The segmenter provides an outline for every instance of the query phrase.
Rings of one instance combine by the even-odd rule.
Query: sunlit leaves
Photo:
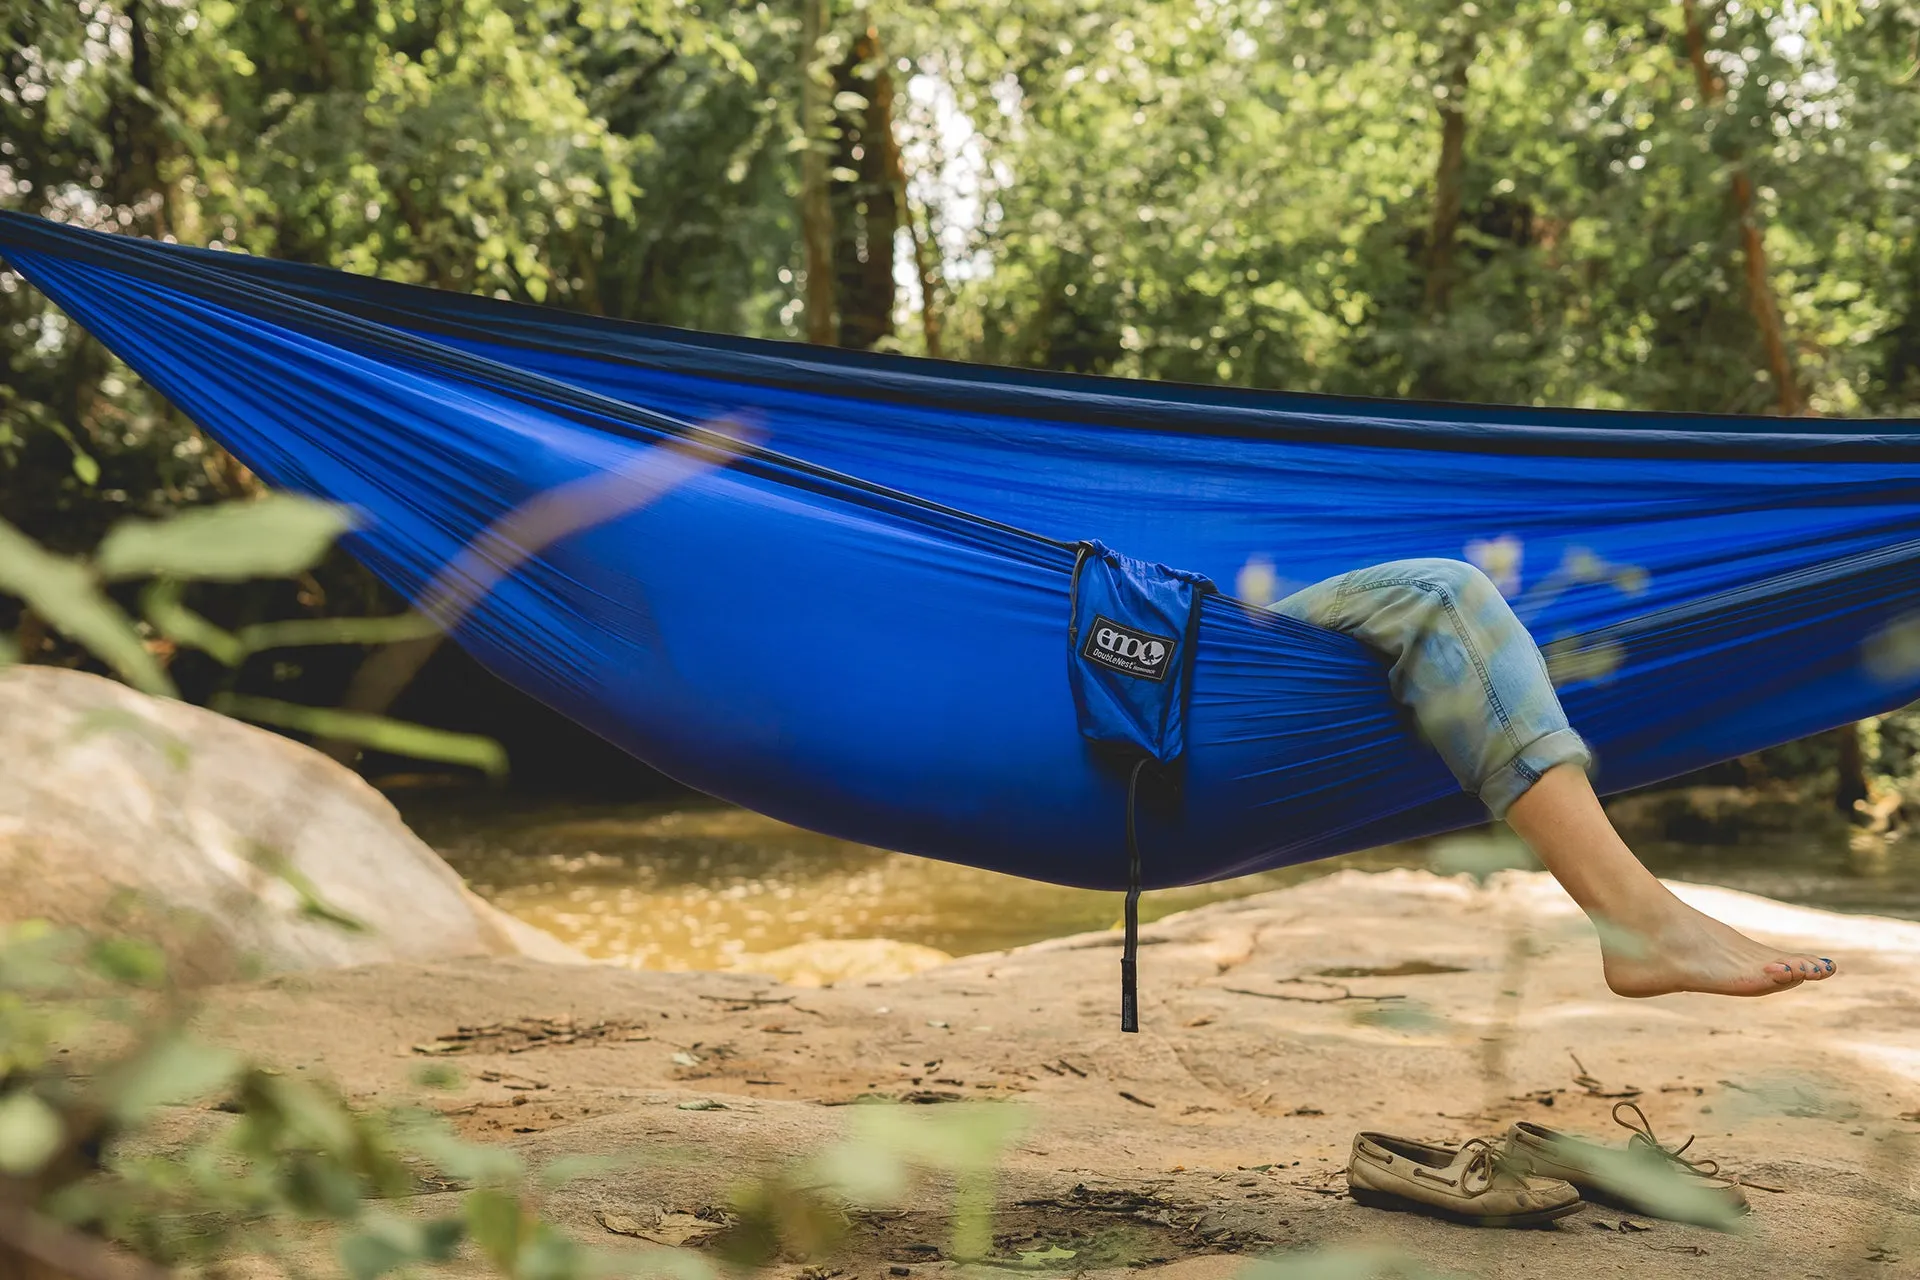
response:
[[[281,622],[256,624],[239,629],[235,635],[241,650],[250,653],[279,648],[325,645],[382,645],[429,638],[441,634],[441,629],[434,621],[415,612],[391,616],[298,619]]]
[[[276,849],[254,848],[251,859],[256,866],[282,883],[292,892],[298,904],[298,911],[303,918],[328,924],[345,933],[367,933],[368,925],[328,903],[313,882],[287,857]]]
[[[587,1280],[590,1256],[539,1219],[519,1189],[527,1171],[512,1153],[458,1141],[438,1115],[355,1106],[324,1084],[248,1063],[190,1031],[178,991],[167,987],[157,954],[147,944],[110,934],[96,937],[33,923],[0,929],[0,1139],[0,1178],[37,1178],[38,1212],[109,1237],[150,1258],[195,1274],[236,1256],[272,1252],[289,1232],[316,1221],[340,1227],[338,1255],[345,1274],[370,1279],[449,1258],[471,1230],[497,1260],[496,1273],[511,1280]],[[416,1162],[447,1177],[479,1182],[458,1211],[429,1219],[402,1217],[378,1206],[412,1189]],[[216,1100],[231,1122],[197,1126],[190,1137],[167,1137],[165,1154],[144,1154],[162,1109]]]
[[[414,758],[475,768],[495,779],[504,777],[509,766],[505,750],[494,740],[475,735],[428,728],[378,715],[302,705],[270,698],[223,693],[210,700],[209,706],[236,718]]]
[[[526,1174],[525,1164],[513,1153],[503,1148],[467,1142],[454,1136],[437,1119],[421,1115],[404,1122],[397,1127],[397,1139],[403,1147],[449,1177],[492,1187],[514,1184]]]
[[[1260,1261],[1243,1271],[1240,1280],[1466,1280],[1466,1273],[1438,1270],[1410,1254],[1384,1247],[1345,1246],[1290,1252]]]
[[[1723,1194],[1717,1194],[1709,1183],[1665,1155],[1637,1141],[1625,1148],[1604,1148],[1597,1145],[1582,1149],[1582,1158],[1600,1188],[1612,1197],[1641,1207],[1641,1211],[1666,1219],[1732,1231],[1742,1226],[1743,1216]]]
[[[122,936],[108,936],[94,940],[87,954],[88,963],[93,970],[110,982],[130,987],[153,988],[160,986],[167,974],[165,958],[159,948],[146,940]]]
[[[1471,540],[1465,546],[1463,552],[1465,559],[1483,571],[1503,596],[1512,597],[1520,593],[1524,560],[1524,544],[1508,534],[1497,538]]]
[[[1484,833],[1469,833],[1449,837],[1437,843],[1429,859],[1429,867],[1437,876],[1468,875],[1481,884],[1498,872],[1512,870],[1535,870],[1539,865],[1525,845],[1502,828],[1496,828]]]
[[[0,1175],[19,1177],[31,1176],[60,1147],[64,1134],[64,1128],[58,1114],[32,1091],[22,1088],[0,1095]]]
[[[342,1240],[339,1249],[340,1260],[349,1280],[374,1280],[414,1263],[444,1261],[450,1258],[466,1233],[466,1223],[458,1219],[439,1219],[420,1221],[380,1213],[367,1215],[360,1230]]]
[[[138,636],[125,614],[102,592],[85,564],[45,551],[6,522],[0,520],[0,592],[18,597],[61,633],[86,646],[134,686],[148,693],[172,695],[173,684]]]
[[[196,509],[160,522],[125,521],[111,533],[91,563],[48,553],[0,521],[0,592],[16,595],[52,624],[91,650],[144,692],[171,694],[174,688],[152,652],[103,589],[99,579],[160,575],[145,588],[142,599],[148,623],[171,643],[202,650],[232,668],[263,649],[303,645],[396,643],[435,636],[438,626],[417,612],[382,618],[317,619],[258,624],[229,633],[186,606],[181,578],[232,579],[296,574],[317,559],[349,523],[340,507],[293,497],[272,497],[261,501]],[[377,715],[222,692],[210,704],[239,718],[396,754],[472,767],[498,780],[509,767],[503,747],[489,738],[427,728]],[[179,745],[138,716],[96,715],[82,727],[83,736],[107,728],[128,728],[155,741],[183,768]],[[301,892],[307,915],[331,918],[311,895]]]
[[[1862,645],[1862,665],[1875,679],[1890,685],[1903,684],[1920,670],[1920,615],[1908,614],[1895,619],[1871,634]]]
[[[138,577],[188,577],[212,582],[289,576],[309,568],[353,522],[342,507],[286,494],[274,494],[254,502],[225,504],[187,511],[160,522],[127,521],[115,527],[98,548],[94,560],[99,573],[108,580]]]
[[[201,650],[229,667],[237,667],[248,653],[238,639],[183,605],[183,586],[173,578],[151,583],[142,595],[142,612],[158,633],[176,644]]]
[[[143,1053],[124,1062],[105,1081],[115,1114],[124,1121],[140,1120],[152,1109],[163,1104],[192,1101],[220,1089],[232,1081],[241,1069],[241,1061],[231,1051],[204,1044],[181,1035],[163,1035],[152,1042]]]
[[[1606,681],[1620,670],[1626,659],[1626,650],[1620,643],[1610,640],[1585,640],[1573,637],[1555,638],[1542,647],[1550,678],[1556,688],[1582,683]]]
[[[848,1147],[831,1160],[830,1168],[868,1192],[884,1192],[886,1185],[898,1179],[901,1166],[919,1166],[952,1175],[956,1185],[951,1255],[958,1259],[985,1259],[992,1250],[992,1210],[995,1173],[1002,1150],[1026,1127],[1027,1117],[1015,1106],[992,1104],[924,1109],[879,1105],[857,1110]],[[853,1170],[855,1160],[875,1161],[875,1173],[866,1177]]]

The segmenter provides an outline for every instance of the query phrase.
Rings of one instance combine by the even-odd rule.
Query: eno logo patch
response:
[[[1163,682],[1169,672],[1176,643],[1174,638],[1148,633],[1121,625],[1097,614],[1088,628],[1080,656],[1125,675]]]

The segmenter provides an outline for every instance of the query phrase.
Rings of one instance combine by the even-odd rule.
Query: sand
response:
[[[1055,1274],[1149,1272],[1179,1280],[1234,1276],[1259,1259],[1356,1248],[1391,1249],[1445,1272],[1492,1277],[1816,1277],[1920,1275],[1920,925],[1800,909],[1725,890],[1675,885],[1690,901],[1748,931],[1840,960],[1842,974],[1822,985],[1750,1002],[1687,995],[1626,1002],[1605,991],[1592,934],[1546,877],[1506,872],[1485,885],[1421,872],[1351,873],[1171,917],[1143,930],[1141,1034],[1118,1032],[1118,934],[1085,935],[957,961],[903,980],[800,990],[750,975],[649,973],[512,958],[369,966],[209,988],[204,1023],[216,1037],[370,1101],[422,1095],[413,1076],[429,1060],[456,1066],[464,1083],[432,1098],[463,1133],[509,1144],[536,1164],[565,1156],[640,1154],[641,1164],[580,1179],[547,1197],[547,1212],[582,1240],[630,1244],[605,1224],[672,1235],[726,1215],[739,1186],[787,1175],[880,1113],[846,1104],[876,1096],[899,1100],[895,1142],[1016,1120],[991,1189],[996,1264]],[[1362,1208],[1345,1197],[1342,1173],[1352,1134],[1362,1127],[1444,1142],[1500,1132],[1517,1118],[1624,1140],[1608,1116],[1619,1094],[1637,1100],[1665,1140],[1685,1139],[1751,1184],[1751,1229],[1735,1236],[1591,1207],[1545,1231],[1487,1231]],[[962,1268],[953,1258],[953,1177],[920,1179],[892,1209],[854,1209],[837,1254],[774,1262],[777,1277],[943,1277]],[[448,1204],[430,1192],[410,1205],[425,1214]],[[726,1241],[724,1229],[695,1241],[709,1251]],[[457,1027],[502,1026],[462,1042]]]

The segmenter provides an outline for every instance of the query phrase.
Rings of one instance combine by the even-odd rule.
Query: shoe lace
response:
[[[1491,1189],[1501,1174],[1513,1167],[1503,1148],[1492,1140],[1484,1138],[1473,1138],[1462,1145],[1461,1154],[1472,1153],[1462,1170],[1458,1190],[1465,1196],[1477,1196]],[[1477,1186],[1473,1185],[1476,1179],[1480,1180]]]
[[[1677,1147],[1668,1149],[1659,1142],[1645,1114],[1637,1104],[1631,1101],[1623,1101],[1615,1104],[1612,1114],[1615,1122],[1633,1133],[1628,1142],[1629,1149],[1644,1149],[1677,1165],[1698,1176],[1711,1178],[1719,1175],[1719,1164],[1711,1159],[1692,1160],[1685,1158],[1683,1154],[1693,1143],[1696,1135],[1691,1135]],[[1631,1112],[1632,1120],[1623,1118],[1622,1111]]]

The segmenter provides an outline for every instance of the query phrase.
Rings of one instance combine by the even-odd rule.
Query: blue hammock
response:
[[[86,232],[22,215],[0,214],[3,257],[270,484],[352,505],[364,521],[348,545],[382,578],[413,600],[490,527],[556,487],[634,476],[650,499],[510,565],[457,626],[457,640],[497,674],[688,785],[793,823],[865,843],[1076,886],[1125,886],[1129,776],[1083,736],[1069,675],[1069,594],[1084,540],[1213,579],[1222,593],[1194,592],[1179,792],[1139,811],[1140,882],[1149,887],[1211,881],[1484,820],[1390,697],[1381,661],[1356,643],[1241,603],[1272,566],[1282,589],[1387,558],[1460,555],[1477,540],[1523,556],[1508,585],[1533,631],[1579,679],[1561,689],[1572,722],[1597,747],[1599,784],[1615,792],[1898,706],[1920,695],[1920,659],[1900,647],[1920,606],[1920,435],[1907,423],[1778,420],[1385,402],[1032,373],[722,337],[607,321],[248,257]]]

